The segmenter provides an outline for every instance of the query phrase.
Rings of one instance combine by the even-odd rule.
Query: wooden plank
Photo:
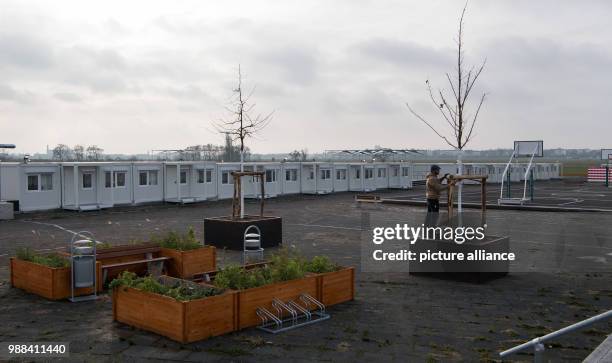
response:
[[[319,274],[318,275],[320,287],[320,294],[318,298],[324,305],[329,306],[352,300],[354,299],[354,267],[349,267],[341,270],[327,273]]]
[[[188,343],[231,332],[235,329],[236,314],[237,310],[235,306],[237,293],[233,291],[228,291],[220,295],[184,302],[177,301],[169,297],[125,287],[118,287],[113,292],[113,314],[114,320],[162,335],[179,342]]]
[[[190,279],[194,277],[194,275],[209,271],[212,271],[216,269],[216,248],[213,246],[203,246],[200,248],[186,251],[182,251],[166,248],[162,248],[160,252],[161,256],[172,258],[168,263],[168,274],[174,277]]]
[[[124,267],[133,265],[142,264],[153,262],[164,261],[170,260],[170,257],[156,257],[156,258],[137,260],[118,263],[106,265],[102,265],[102,269],[110,269],[120,267]]]
[[[52,300],[60,300],[65,299],[71,296],[71,269],[68,267],[54,268],[47,266],[37,264],[27,261],[20,260],[16,258],[11,258],[10,267],[11,265],[11,280],[12,286],[43,297]],[[93,293],[93,288],[79,288],[75,290],[75,296],[86,295]],[[98,291],[101,291],[102,287],[101,281],[97,280]],[[100,264],[96,263],[97,274],[99,277]]]
[[[235,296],[238,292],[229,291],[224,294],[186,302],[185,305],[185,320],[186,328],[185,341],[191,342],[228,333],[234,331],[235,327]]]
[[[120,287],[113,290],[114,302],[115,320],[141,329],[150,331],[162,335],[179,342],[184,342],[183,330],[183,303],[166,296],[145,292],[136,289],[125,287]]]

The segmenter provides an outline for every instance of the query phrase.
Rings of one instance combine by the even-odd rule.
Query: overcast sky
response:
[[[36,152],[59,143],[97,145],[112,153],[134,153],[199,144],[223,143],[223,136],[215,132],[210,123],[226,116],[224,108],[235,82],[237,66],[241,63],[247,89],[256,86],[253,98],[260,113],[275,111],[273,122],[249,145],[254,152],[285,152],[306,147],[311,152],[340,148],[390,147],[447,148],[443,142],[407,111],[406,101],[443,129],[444,124],[427,98],[425,80],[429,78],[434,86],[446,87],[443,74],[454,69],[456,27],[463,3],[459,1],[305,0],[251,1],[0,1],[0,143],[16,143],[20,152]],[[467,64],[479,64],[486,56],[487,64],[474,95],[485,92],[489,95],[480,116],[471,149],[511,147],[513,139],[543,139],[545,147],[590,148],[612,147],[612,29],[612,1],[503,1],[471,0],[467,11],[465,37]]]

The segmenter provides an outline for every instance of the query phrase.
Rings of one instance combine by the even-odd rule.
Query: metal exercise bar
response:
[[[504,358],[510,355],[532,348],[534,349],[534,362],[541,362],[543,354],[545,350],[545,342],[574,331],[581,329],[590,325],[607,319],[612,318],[612,310],[607,311],[607,312],[597,315],[574,324],[540,337],[535,338],[532,340],[504,351],[500,353],[500,358]]]

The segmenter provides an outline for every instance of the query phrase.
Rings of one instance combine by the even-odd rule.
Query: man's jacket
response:
[[[427,175],[426,186],[426,199],[440,199],[440,193],[448,188],[448,186],[441,184],[439,180],[434,174],[430,173]]]

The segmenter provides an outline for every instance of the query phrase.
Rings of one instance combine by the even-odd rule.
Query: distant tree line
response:
[[[103,149],[95,145],[91,145],[86,147],[82,145],[76,145],[72,148],[67,145],[63,144],[58,144],[53,148],[52,153],[52,159],[60,161],[93,161],[104,160]]]

